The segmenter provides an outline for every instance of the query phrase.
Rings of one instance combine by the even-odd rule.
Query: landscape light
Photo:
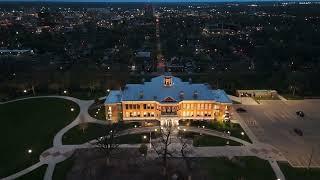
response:
[[[72,113],[74,110],[74,108],[71,108]]]
[[[27,153],[28,152],[30,155],[32,153],[32,149],[28,149]]]
[[[242,132],[241,131],[241,135],[244,135],[246,133]]]
[[[110,89],[107,89],[107,92],[110,92]]]
[[[137,125],[134,125],[134,128],[137,128]]]
[[[205,128],[205,126],[202,126],[202,128]]]
[[[228,134],[230,134],[230,131],[227,131]]]
[[[66,94],[67,92],[68,91],[64,90],[63,93]]]
[[[26,88],[25,90],[23,90],[24,93],[28,93],[27,92]]]
[[[144,135],[143,138],[146,139],[147,137],[148,136]]]
[[[186,129],[183,129],[183,131],[186,131]]]
[[[154,130],[157,131],[157,129]]]

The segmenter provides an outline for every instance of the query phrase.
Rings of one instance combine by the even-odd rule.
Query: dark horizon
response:
[[[250,2],[254,3],[271,2],[319,2],[320,0],[0,0],[0,2],[11,3],[21,2],[44,3],[223,3],[225,2],[230,3],[235,2],[239,3],[243,2],[246,3]]]

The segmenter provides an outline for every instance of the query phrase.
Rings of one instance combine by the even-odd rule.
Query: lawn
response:
[[[122,144],[136,144],[145,143],[149,143],[150,133],[141,133],[137,134],[131,134],[120,136],[117,139],[117,143]],[[151,134],[151,138],[154,139],[158,137],[161,134],[153,132]]]
[[[89,107],[88,112],[90,115],[90,116],[95,118],[96,119],[102,120],[106,120],[105,110],[104,103],[105,99],[101,100],[98,100],[100,101],[96,102]]]
[[[183,137],[193,139],[193,145],[197,147],[212,146],[223,146],[227,145],[232,146],[241,146],[242,144],[235,141],[229,140],[227,139],[214,136],[206,135],[200,135],[199,133],[189,132],[179,131],[179,135],[180,133]]]
[[[81,144],[105,135],[105,130],[106,132],[107,126],[105,125],[89,123],[84,123],[72,128],[68,132],[63,135],[63,144]],[[124,130],[130,128],[134,128],[135,124],[137,127],[141,125],[140,124],[139,122],[133,122],[129,123],[120,123],[118,124],[119,130]]]
[[[29,173],[22,176],[16,179],[19,180],[43,180],[47,167],[47,165],[43,165],[34,170],[30,172]]]
[[[79,107],[74,103],[67,100],[55,98],[39,98],[35,99],[31,99],[0,105],[1,125],[0,137],[1,141],[0,147],[1,151],[0,160],[5,166],[0,166],[0,178],[7,176],[24,169],[39,161],[39,155],[45,150],[51,147],[54,136],[58,131],[75,119],[79,112]],[[32,149],[32,154],[27,153],[28,149]],[[71,108],[75,108],[72,113]]]
[[[276,177],[268,161],[264,160],[254,157],[236,157],[230,160],[224,157],[217,158],[202,158],[200,161],[200,166],[202,170],[207,171],[209,175],[208,179],[221,180],[233,180],[237,179],[254,180],[275,180]]]
[[[190,120],[180,120],[178,125],[187,126],[201,127],[205,126],[205,128],[227,133],[229,131],[231,136],[236,137],[238,138],[246,141],[252,143],[250,139],[242,128],[240,124],[234,123],[226,123],[217,121],[213,121],[207,122],[209,121]],[[244,135],[241,134],[243,131]]]
[[[74,163],[74,156],[72,156],[70,157],[64,161],[60,162],[61,163],[56,164],[52,179],[55,180],[65,180],[68,172],[71,170]]]
[[[295,168],[293,167],[289,164],[285,162],[278,162],[279,165],[286,178],[286,179],[291,180],[300,180],[304,179],[311,180],[319,180],[320,178],[320,169],[318,168],[310,168],[309,170],[306,168]]]

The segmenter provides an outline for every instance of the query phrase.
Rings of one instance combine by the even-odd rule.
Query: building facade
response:
[[[190,82],[184,82],[179,78],[171,76],[162,75],[154,78],[149,82],[145,82],[142,84],[127,84],[123,90],[112,90],[106,98],[105,105],[106,119],[116,122],[121,120],[126,121],[155,120],[159,120],[163,124],[171,123],[178,124],[178,121],[184,119],[211,120],[229,120],[229,113],[228,111],[232,103],[225,92],[222,90],[212,90],[208,84],[194,84]]]

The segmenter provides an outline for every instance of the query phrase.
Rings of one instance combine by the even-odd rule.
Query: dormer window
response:
[[[164,86],[169,87],[173,85],[172,78],[171,76],[165,76],[164,79]]]
[[[139,98],[142,99],[143,99],[144,95],[143,91],[140,91],[139,94]]]
[[[180,99],[184,99],[184,91],[180,91],[179,95]]]

